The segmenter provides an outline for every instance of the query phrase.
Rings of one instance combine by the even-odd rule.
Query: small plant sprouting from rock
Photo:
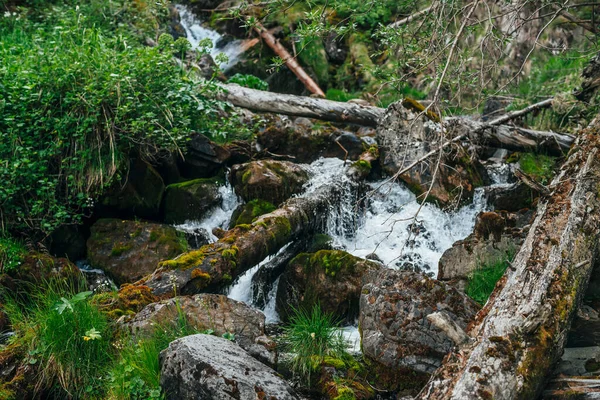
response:
[[[337,328],[337,324],[332,314],[324,313],[319,305],[315,305],[310,311],[301,309],[293,311],[293,315],[290,319],[290,323],[284,330],[283,341],[285,350],[292,353],[291,368],[294,373],[310,384],[311,374],[319,369],[326,356],[342,359],[351,357],[346,350],[347,346],[341,331]]]
[[[488,262],[483,264],[471,274],[468,280],[466,290],[466,294],[478,303],[482,305],[486,303],[489,297],[493,291],[499,279],[503,276],[511,261],[514,259],[515,251],[513,250],[507,252],[503,258]]]

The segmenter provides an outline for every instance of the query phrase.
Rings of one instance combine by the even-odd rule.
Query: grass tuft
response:
[[[516,251],[512,250],[507,252],[505,256],[499,259],[483,264],[470,275],[467,282],[466,290],[466,294],[478,303],[484,305],[493,291],[498,281],[503,275],[513,259]]]

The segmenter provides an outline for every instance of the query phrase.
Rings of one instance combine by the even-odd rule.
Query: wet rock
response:
[[[219,205],[222,199],[218,188],[224,184],[223,178],[219,177],[201,178],[169,185],[166,189],[163,208],[164,212],[164,220],[168,223],[183,223],[189,220],[201,220],[206,212]]]
[[[182,312],[190,325],[200,331],[213,330],[215,335],[234,334],[236,342],[243,348],[247,350],[259,341],[263,340],[265,333],[265,316],[261,312],[250,307],[244,303],[230,299],[224,295],[210,294],[199,294],[192,296],[181,296],[147,305],[131,319],[123,323],[122,327],[136,335],[150,334],[156,325],[175,323]]]
[[[86,253],[86,243],[85,230],[83,226],[71,225],[62,225],[54,231],[52,233],[49,240],[50,244],[49,249],[51,253],[59,257],[65,257],[71,260],[79,260],[84,258]]]
[[[231,154],[227,162],[228,165],[232,166],[232,165],[245,163],[250,161],[256,152],[252,145],[250,141],[236,140],[228,143],[224,145],[225,149]],[[250,115],[247,119],[251,121],[252,117]],[[242,112],[246,112],[251,114],[247,109]]]
[[[255,199],[263,200],[276,205],[280,204],[286,200],[294,194],[298,193],[302,190],[302,186],[308,181],[308,173],[301,167],[293,163],[281,161],[275,161],[262,160],[234,166],[231,170],[229,178],[237,194],[248,202]]]
[[[452,247],[445,251],[440,259],[437,279],[445,281],[453,281],[462,287],[466,280],[472,272],[484,265],[490,265],[502,260],[510,259],[518,250],[522,244],[528,230],[528,224],[533,214],[528,211],[518,213],[496,212],[482,212],[477,217],[474,229],[474,233],[463,240],[455,242]]]
[[[85,261],[80,261],[76,263],[78,267],[84,276],[88,286],[87,290],[93,291],[95,294],[100,293],[104,293],[112,291],[118,290],[115,284],[102,270],[93,268]]]
[[[380,160],[383,170],[390,176],[421,158],[433,149],[439,146],[440,135],[435,126],[429,121],[406,109],[401,103],[397,102],[389,106],[377,130],[377,139],[381,155]],[[479,161],[471,158],[464,149],[456,147],[449,153],[444,154],[427,200],[435,202],[442,206],[447,206],[470,201],[476,188],[484,185],[488,179],[485,170]],[[419,168],[413,168],[399,177],[416,195],[427,193],[434,175],[435,167],[435,162],[430,163],[422,163]]]
[[[181,169],[182,175],[188,178],[207,178],[215,175],[220,170],[230,157],[229,151],[225,148],[213,142],[205,136],[201,134],[194,134],[188,143],[184,158],[181,162]]]
[[[597,375],[600,370],[600,346],[592,346],[590,347],[580,347],[574,348],[566,347],[562,356],[555,370],[555,374],[562,374],[572,376],[586,376]]]
[[[162,198],[165,187],[161,177],[154,167],[141,160],[132,160],[129,170],[120,181],[112,185],[108,192],[99,202],[97,213],[102,216],[109,216],[130,217],[134,216],[152,219],[157,219],[159,214]]]
[[[584,304],[578,309],[567,338],[567,347],[579,347],[600,346],[600,316],[597,310],[588,305]]]
[[[182,180],[181,176],[177,162],[177,156],[172,153],[167,151],[163,151],[156,155],[156,164],[155,168],[162,178],[166,186],[167,185],[180,182]]]
[[[302,253],[291,260],[280,278],[277,294],[276,308],[280,316],[284,320],[288,319],[293,309],[311,310],[317,303],[325,313],[333,313],[338,318],[353,322],[358,314],[358,306],[361,289],[366,282],[373,277],[374,273],[381,268],[380,264],[362,259],[340,250],[322,250],[315,253]]]
[[[531,208],[534,200],[537,196],[531,189],[522,182],[519,182],[507,187],[503,186],[487,188],[486,191],[486,195],[488,202],[494,209],[515,212],[524,209]]]
[[[171,226],[151,223],[114,219],[99,219],[91,228],[91,235],[87,243],[88,259],[92,267],[103,270],[112,277],[117,285],[134,282],[151,273],[157,268],[160,261],[170,259],[186,251],[187,245],[184,235]]]
[[[184,233],[189,249],[194,250],[198,249],[207,244],[211,242],[210,235],[205,228],[194,228],[194,229],[182,231]]]
[[[258,134],[257,141],[260,147],[274,154],[292,156],[295,163],[310,163],[321,157],[336,157],[342,159],[357,160],[362,152],[372,144],[368,136],[362,137],[353,132],[341,130],[332,125],[327,123],[315,126],[312,121],[306,118],[300,117],[292,121],[282,118],[273,118],[266,129]],[[348,154],[341,148],[339,143],[346,148]]]
[[[213,78],[217,74],[220,72],[219,66],[216,63],[210,54],[202,54],[198,60],[197,60],[196,64],[199,68],[199,72],[202,77],[209,80]]]
[[[324,45],[327,56],[329,60],[333,63],[338,64],[342,64],[346,58],[348,53],[347,49],[344,44],[343,37],[341,37],[334,32],[329,32],[324,40]]]
[[[180,21],[180,16],[179,12],[175,6],[169,3],[169,17],[168,32],[175,40],[181,37],[187,37],[187,34],[183,26]]]
[[[292,389],[275,371],[254,359],[236,344],[226,339],[208,335],[199,334],[181,338],[170,343],[169,347],[160,354],[161,375],[160,384],[168,400],[207,399],[220,399],[224,400],[243,399],[295,400],[299,398]]]
[[[430,324],[426,317],[431,313],[442,310],[448,313],[456,323],[464,329],[468,323],[479,310],[479,306],[465,295],[441,282],[418,273],[397,271],[385,269],[379,273],[374,281],[363,286],[360,298],[359,328],[361,333],[363,354],[370,361],[391,370],[409,369],[422,373],[431,373],[441,364],[441,360],[454,346],[454,342],[443,332]]]

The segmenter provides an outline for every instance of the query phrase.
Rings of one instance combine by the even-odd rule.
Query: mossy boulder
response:
[[[153,272],[157,268],[160,261],[170,259],[186,251],[188,246],[184,235],[171,226],[144,222],[114,219],[99,219],[91,228],[91,235],[87,242],[88,258],[91,265],[104,271],[113,278],[118,285],[125,283],[131,283]]]
[[[309,72],[316,80],[320,87],[325,91],[329,83],[330,76],[329,75],[329,64],[326,50],[321,38],[311,38],[303,41],[300,45],[300,51],[298,54],[301,64],[307,68]]]
[[[164,183],[160,175],[153,166],[141,160],[137,159],[131,162],[129,170],[124,173],[122,178],[114,183],[103,198],[99,201],[98,212],[102,215],[124,217],[130,217],[135,216],[144,218],[157,219],[159,215],[161,202],[165,188]]]
[[[293,195],[300,192],[303,186],[309,179],[308,174],[303,168],[290,162],[263,160],[233,166],[231,171],[230,180],[237,194],[248,202],[252,200],[259,199],[271,203],[275,205],[279,205]]]
[[[192,296],[181,296],[153,303],[146,306],[131,319],[123,323],[122,327],[135,335],[144,335],[151,334],[157,325],[160,326],[175,323],[180,315],[184,315],[188,323],[199,331],[212,330],[215,335],[231,334],[235,335],[236,341],[247,351],[251,349],[256,342],[265,339],[265,315],[242,302],[230,299],[226,296],[215,294],[199,294]]]
[[[426,317],[433,312],[442,311],[448,314],[463,330],[480,309],[479,305],[458,290],[421,273],[384,269],[377,275],[376,279],[364,286],[360,296],[359,328],[363,353],[367,360],[391,373],[409,370],[427,374],[431,373],[441,365],[442,358],[456,345],[445,333],[430,323]]]
[[[366,282],[373,278],[375,272],[381,268],[380,264],[359,258],[341,250],[322,250],[315,253],[302,253],[297,256],[289,263],[280,279],[277,293],[276,308],[283,320],[288,319],[293,309],[312,309],[314,305],[319,304],[324,312],[333,313],[336,317],[344,320],[353,321],[358,314],[358,306],[361,289]]]
[[[65,258],[59,258],[40,252],[29,252],[23,258],[20,265],[6,273],[0,275],[0,285],[15,293],[23,287],[23,283],[32,284],[45,284],[52,280],[66,281],[71,285],[78,285],[85,280],[79,269],[71,262]]]
[[[224,184],[224,178],[220,177],[214,177],[212,178],[201,178],[187,181],[167,186],[164,201],[164,220],[168,223],[182,223],[188,220],[200,220],[204,216],[206,212],[219,205],[222,199],[218,188]]]
[[[217,174],[223,167],[229,158],[231,153],[225,147],[213,142],[205,136],[201,134],[193,134],[186,147],[183,159],[180,160],[180,171],[183,176],[190,179],[203,178],[208,178]]]
[[[256,220],[260,216],[266,214],[275,210],[276,208],[273,204],[267,201],[259,199],[255,199],[245,204],[241,205],[233,212],[230,223],[229,225],[230,229],[238,225],[250,224]]]
[[[142,310],[146,305],[160,301],[159,297],[154,295],[149,287],[144,285],[130,284],[124,284],[118,291],[106,292],[97,294],[92,298],[92,302],[99,307],[100,310],[107,315],[110,319],[115,320],[122,317],[131,317]]]

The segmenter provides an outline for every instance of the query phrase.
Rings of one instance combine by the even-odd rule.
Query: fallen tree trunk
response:
[[[227,101],[236,106],[259,112],[265,112],[312,118],[336,122],[349,123],[375,127],[386,110],[382,108],[308,97],[274,93],[257,90],[229,84],[222,84],[223,92],[217,95],[220,100]],[[538,151],[555,155],[561,155],[569,149],[574,139],[572,135],[532,130],[509,125],[497,125],[511,118],[499,117],[494,124],[475,121],[467,118],[448,118],[444,120],[465,137],[470,137],[475,143],[512,150]]]
[[[222,84],[224,91],[216,96],[221,100],[227,101],[236,106],[259,112],[264,112],[306,117],[336,122],[351,123],[368,126],[376,126],[379,119],[384,114],[384,109],[370,106],[363,106],[353,103],[346,103],[303,96],[299,96],[262,91],[229,84]]]
[[[193,294],[220,290],[223,286],[270,255],[277,253],[283,246],[313,231],[324,223],[327,214],[326,210],[338,196],[339,185],[332,183],[322,187],[307,197],[293,198],[287,201],[278,209],[261,217],[250,225],[239,225],[229,231],[215,243],[206,245],[199,249],[185,253],[175,259],[162,262],[153,274],[144,278],[136,283],[148,286],[155,295],[168,297],[178,294]],[[369,151],[362,154],[361,159],[348,168],[346,175],[353,180],[364,179],[370,170],[370,161],[375,159],[374,151]]]
[[[417,397],[422,400],[451,399],[535,399],[542,391],[553,366],[561,354],[571,322],[586,288],[593,265],[597,260],[600,234],[600,139],[597,126],[583,131],[570,156],[551,186],[551,195],[539,201],[537,214],[525,242],[505,275],[498,284],[491,298],[475,319],[469,330],[472,341],[446,356],[443,363]]]
[[[474,143],[491,147],[500,148],[516,151],[533,151],[558,156],[566,154],[569,150],[574,141],[574,136],[570,135],[544,131],[537,131],[510,125],[494,125],[460,117],[446,119],[448,126],[448,130],[458,135],[462,134],[470,138]]]
[[[254,26],[254,30],[262,37],[265,42],[285,63],[288,68],[292,71],[311,93],[321,97],[325,97],[325,94],[315,81],[307,74],[297,61],[281,44],[263,25],[255,21]]]

